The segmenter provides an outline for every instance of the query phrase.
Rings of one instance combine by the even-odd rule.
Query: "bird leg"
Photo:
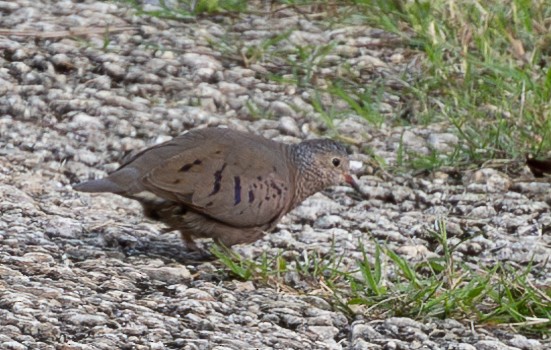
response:
[[[186,248],[187,248],[191,251],[198,252],[202,251],[202,249],[198,247],[194,240],[189,232],[182,230],[180,230],[181,236],[183,241],[184,241]]]

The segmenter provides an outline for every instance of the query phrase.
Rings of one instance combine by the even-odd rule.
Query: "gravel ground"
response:
[[[0,2],[0,349],[496,349],[546,349],[550,343],[522,336],[510,330],[477,327],[452,319],[421,322],[406,318],[372,319],[366,317],[350,320],[315,292],[297,293],[221,277],[214,262],[194,261],[175,233],[161,234],[162,226],[142,219],[137,203],[111,195],[91,195],[73,192],[71,183],[100,176],[116,168],[122,157],[129,152],[165,140],[194,127],[223,125],[291,143],[325,133],[326,127],[311,106],[313,91],[268,80],[270,72],[285,75],[291,71],[286,60],[268,59],[245,63],[239,53],[289,29],[289,35],[274,45],[278,51],[292,53],[296,46],[336,44],[323,63],[312,62],[319,87],[346,66],[368,85],[374,79],[390,85],[403,84],[395,77],[417,74],[416,57],[392,42],[395,38],[379,30],[356,26],[330,28],[288,9],[267,16],[263,14],[217,17],[185,22],[140,16],[122,4],[109,2],[16,0]],[[368,165],[369,157],[358,150],[367,148],[392,165],[401,141],[406,148],[421,153],[452,150],[459,140],[442,125],[425,128],[382,127],[375,129],[356,115],[334,122],[339,133],[355,141],[353,158],[365,165],[358,171],[359,183],[370,198],[362,200],[347,187],[338,187],[312,197],[285,218],[275,232],[254,244],[234,248],[251,259],[263,253],[300,255],[307,251],[329,252],[334,238],[337,252],[351,259],[360,257],[359,240],[373,253],[372,238],[382,241],[412,261],[434,253],[434,240],[427,232],[436,219],[446,219],[451,242],[477,235],[456,252],[456,258],[472,266],[491,266],[503,260],[521,268],[533,261],[532,280],[551,285],[551,267],[544,262],[551,254],[550,183],[532,181],[523,169],[517,179],[492,167],[458,174],[439,172],[427,177],[373,175]],[[393,115],[405,106],[398,94],[384,96],[379,108],[382,115]],[[339,103],[324,95],[322,102],[339,109]]]

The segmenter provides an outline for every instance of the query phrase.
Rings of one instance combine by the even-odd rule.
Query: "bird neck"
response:
[[[300,146],[301,144],[290,145],[289,153],[290,151],[290,158],[293,164],[292,168],[294,172],[293,176],[295,185],[293,203],[292,207],[294,207],[308,197],[324,188],[321,185],[321,180],[316,172],[312,154],[305,148]]]

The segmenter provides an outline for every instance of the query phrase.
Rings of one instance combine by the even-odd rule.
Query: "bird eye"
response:
[[[339,166],[341,162],[339,158],[333,158],[332,160],[332,164],[336,167],[338,167]]]

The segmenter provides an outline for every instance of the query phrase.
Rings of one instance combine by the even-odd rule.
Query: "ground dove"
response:
[[[163,222],[170,228],[166,231],[179,230],[189,249],[197,249],[192,237],[208,237],[227,246],[255,241],[275,226],[279,219],[309,196],[329,186],[344,182],[356,185],[349,173],[349,160],[344,146],[329,139],[308,140],[292,145],[277,142],[252,134],[221,128],[206,128],[192,130],[173,139],[139,152],[107,177],[74,185],[74,189],[85,192],[109,192],[140,201],[146,217]]]

